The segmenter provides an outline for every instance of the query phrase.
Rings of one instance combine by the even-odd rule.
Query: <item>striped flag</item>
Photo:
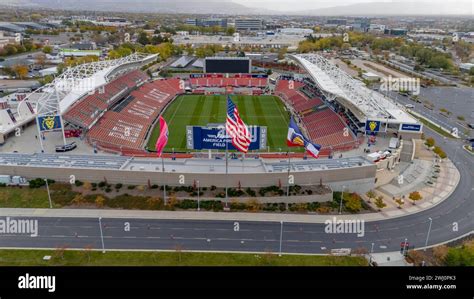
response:
[[[310,142],[301,132],[293,118],[292,116],[291,118],[288,131],[287,140],[287,145],[292,147],[295,146],[305,147],[306,150],[308,154],[315,158],[318,158],[321,147],[321,145]]]
[[[248,149],[251,142],[251,138],[250,133],[247,127],[243,121],[240,117],[239,113],[237,108],[228,95],[227,100],[227,110],[226,131],[228,135],[232,138],[232,143],[235,148],[241,152],[246,153]]]
[[[165,147],[168,141],[168,134],[169,136],[168,126],[166,122],[162,116],[161,115],[159,119],[160,123],[160,134],[158,140],[157,138],[156,147],[158,157],[161,157],[163,150]]]

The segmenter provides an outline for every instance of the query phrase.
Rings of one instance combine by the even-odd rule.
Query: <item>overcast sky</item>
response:
[[[273,10],[286,11],[299,11],[309,9],[315,9],[360,3],[379,2],[423,2],[430,3],[434,2],[438,3],[442,3],[446,5],[456,5],[456,2],[462,2],[466,3],[466,0],[427,0],[423,1],[403,0],[334,0],[231,0],[234,2],[242,4],[251,7],[265,8]],[[474,7],[474,0],[473,2],[472,1]]]

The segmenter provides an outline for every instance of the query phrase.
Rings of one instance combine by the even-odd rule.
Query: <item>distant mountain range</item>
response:
[[[178,13],[187,14],[270,14],[274,12],[259,9],[257,12],[254,8],[251,8],[235,3],[230,0],[1,0],[0,4],[14,5],[19,7],[40,8],[68,10],[97,11],[129,12],[134,13],[165,13],[176,14]]]
[[[232,2],[232,0],[1,0],[0,5],[13,5],[21,7],[71,10],[94,11],[131,12],[166,13],[201,14],[254,15],[266,15],[275,14],[327,16],[345,16],[364,15],[368,16],[383,15],[467,15],[472,14],[472,2],[468,0],[457,1],[454,3],[447,1],[418,1],[414,2],[410,1],[359,3],[349,5],[311,10],[294,11],[290,12],[276,11],[268,9],[254,8]],[[294,1],[297,6],[297,0],[287,0]]]
[[[295,13],[301,15],[341,16],[366,15],[364,16],[387,15],[391,15],[395,16],[400,15],[472,15],[472,2],[468,0],[464,0],[462,1],[457,1],[454,3],[448,1],[416,2],[401,1],[389,2],[382,2],[362,3],[311,10],[302,11]]]

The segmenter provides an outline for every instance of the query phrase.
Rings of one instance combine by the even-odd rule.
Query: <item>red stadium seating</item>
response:
[[[324,108],[322,99],[316,98],[310,99],[300,90],[305,84],[294,80],[291,86],[290,80],[279,80],[276,86],[275,93],[281,97],[289,104],[293,107],[298,114],[302,115],[302,122],[309,136],[308,137],[314,142],[322,145],[324,150],[328,148],[334,150],[345,150],[359,146],[358,143],[350,129],[345,130],[347,120],[341,117],[329,108]],[[312,110],[316,107],[322,107],[322,110]]]
[[[147,135],[153,124],[166,105],[176,97],[181,92],[179,79],[171,79],[167,80],[158,80],[144,85],[132,92],[128,98],[111,110],[105,113],[96,126],[92,127],[88,134],[88,138],[89,142],[98,144],[102,147],[106,148],[111,146],[130,150],[142,150]]]
[[[294,108],[296,112],[301,113],[305,112],[312,109],[314,107],[321,105],[322,103],[321,99],[316,98],[310,99],[305,95],[298,90],[305,85],[302,82],[294,81],[290,85],[290,81],[286,80],[279,80],[275,89],[275,93],[281,97],[289,104]]]
[[[262,88],[266,87],[268,83],[266,78],[191,78],[190,80],[191,84],[194,89],[198,88],[223,87],[229,86],[236,87],[257,87]]]
[[[144,73],[140,71],[133,71],[122,76],[99,88],[92,94],[88,95],[76,103],[68,110],[64,116],[64,119],[68,122],[80,127],[88,129],[97,122],[98,119],[109,109],[121,99],[130,93],[131,90],[148,79],[148,76]]]

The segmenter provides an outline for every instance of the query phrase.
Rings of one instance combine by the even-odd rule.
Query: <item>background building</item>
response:
[[[235,27],[237,31],[256,31],[263,30],[264,28],[264,21],[261,19],[249,19],[245,18],[247,19],[236,19],[235,22]]]
[[[218,26],[223,28],[227,28],[228,24],[228,20],[225,18],[210,18],[204,19],[196,18],[186,19],[186,25],[204,27],[211,27]]]

